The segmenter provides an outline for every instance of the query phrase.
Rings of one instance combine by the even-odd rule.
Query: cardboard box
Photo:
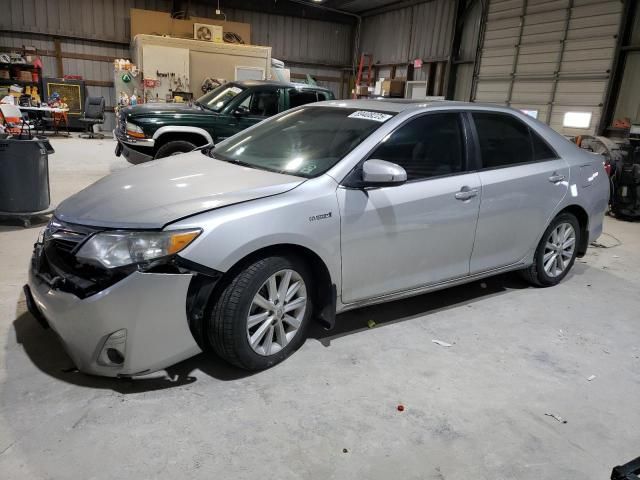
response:
[[[130,8],[130,20],[131,24],[130,28],[132,40],[137,34],[162,35],[166,35],[178,38],[194,39],[194,23],[221,26],[224,33],[233,32],[240,36],[247,45],[251,45],[251,28],[250,24],[237,22],[224,21],[201,17],[192,17],[188,20],[172,19],[169,13]]]
[[[392,80],[386,80],[382,82],[381,95],[384,97],[403,97],[405,88],[405,80],[394,79]]]
[[[369,95],[370,89],[370,87],[366,85],[357,85],[355,89],[356,95],[363,95],[361,96]]]

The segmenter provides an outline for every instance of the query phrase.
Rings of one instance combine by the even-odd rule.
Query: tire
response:
[[[305,341],[313,309],[311,294],[313,290],[311,273],[307,265],[297,257],[273,256],[258,260],[242,269],[224,287],[218,296],[209,319],[208,338],[210,345],[219,356],[230,363],[246,370],[260,370],[268,368],[284,360],[299,348]],[[281,305],[279,291],[277,296],[271,295],[269,290],[279,290],[286,279],[287,272],[291,272],[287,294],[293,291],[295,282],[302,281],[289,302]],[[301,297],[306,299],[304,310],[300,306],[286,314],[284,310],[295,304],[302,304]],[[275,278],[275,289],[269,289],[269,283],[271,278]],[[263,308],[263,298],[274,308]],[[263,297],[259,301],[260,305],[255,302],[258,293]],[[250,315],[255,324],[249,327]]]
[[[536,249],[533,264],[522,271],[523,277],[534,286],[543,287],[554,286],[561,282],[571,269],[576,260],[577,248],[580,243],[581,230],[577,219],[572,213],[562,213],[553,220],[545,231]],[[573,237],[573,248],[569,251],[568,247],[564,248],[559,246],[561,242],[562,231],[557,231],[564,225],[565,227],[565,247]],[[562,264],[557,260],[558,256],[562,258]],[[556,244],[555,250],[549,247]],[[572,237],[568,227],[572,228]],[[555,231],[556,237],[553,236]]]
[[[182,140],[176,140],[174,141],[170,141],[160,147],[156,153],[154,159],[164,158],[170,156],[189,152],[193,150],[198,146],[188,141]]]

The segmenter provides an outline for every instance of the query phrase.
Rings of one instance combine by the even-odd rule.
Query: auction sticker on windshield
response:
[[[354,118],[365,119],[380,122],[384,122],[393,116],[392,115],[386,114],[380,112],[370,111],[356,111],[347,116],[350,118]]]

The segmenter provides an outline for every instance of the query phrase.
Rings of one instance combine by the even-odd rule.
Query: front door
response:
[[[552,214],[569,189],[569,167],[538,134],[522,121],[510,114],[477,112],[471,115],[477,131],[482,167],[479,173],[482,186],[482,201],[479,214],[475,245],[471,261],[471,274],[518,263],[536,246]]]
[[[350,303],[468,275],[480,200],[480,182],[478,174],[467,171],[465,131],[459,113],[431,113],[415,118],[400,127],[380,144],[369,157],[389,161],[402,166],[407,172],[408,181],[403,185],[362,190],[342,187],[337,190],[341,216],[342,281],[342,302]]]

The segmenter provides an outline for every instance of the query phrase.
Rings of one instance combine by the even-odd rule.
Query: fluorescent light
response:
[[[538,117],[538,110],[535,110],[521,109],[522,112],[527,115],[533,118],[537,119]]]
[[[592,114],[591,112],[567,112],[564,114],[563,125],[564,127],[577,128],[589,128],[591,122]]]

